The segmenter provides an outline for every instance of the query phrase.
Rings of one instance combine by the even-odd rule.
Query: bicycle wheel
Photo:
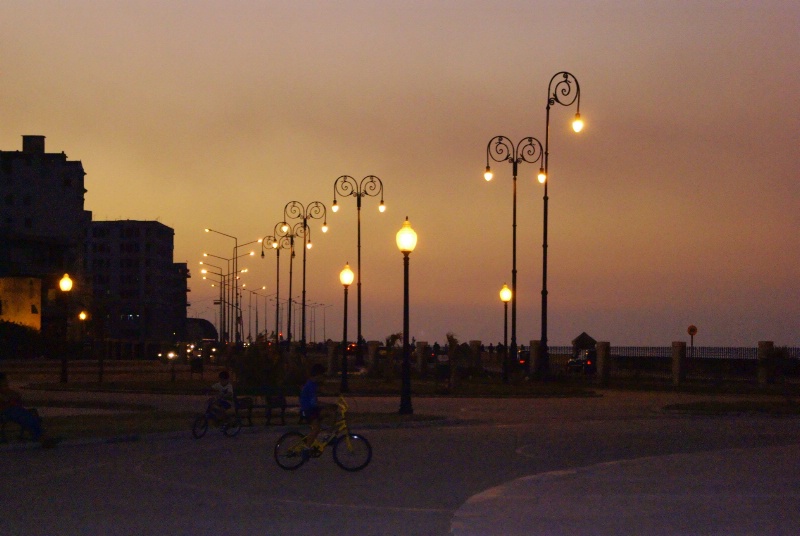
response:
[[[282,468],[288,470],[295,470],[308,460],[302,456],[305,447],[304,436],[300,432],[292,432],[288,432],[281,436],[277,441],[274,448],[274,457],[277,464]]]
[[[222,427],[223,434],[228,437],[233,437],[237,435],[240,431],[242,426],[242,420],[237,416],[232,416]]]
[[[333,446],[333,458],[337,465],[343,469],[349,471],[357,471],[362,469],[370,463],[372,455],[372,449],[368,440],[360,435],[351,433],[347,435],[340,437]]]
[[[196,418],[193,424],[192,429],[192,433],[194,438],[198,439],[204,436],[208,428],[209,424],[207,416],[204,414],[199,414]]]

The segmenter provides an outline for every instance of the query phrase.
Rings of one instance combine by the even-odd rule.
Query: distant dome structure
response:
[[[210,340],[218,340],[218,334],[214,325],[208,320],[201,318],[187,318],[186,323],[187,335],[187,339],[191,341]]]

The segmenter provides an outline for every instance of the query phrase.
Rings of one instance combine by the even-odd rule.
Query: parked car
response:
[[[566,367],[567,372],[574,373],[592,374],[596,372],[596,351],[587,349],[579,351],[578,355],[568,360]]]
[[[518,365],[520,369],[525,369],[529,366],[530,356],[530,350],[523,350],[518,352]]]

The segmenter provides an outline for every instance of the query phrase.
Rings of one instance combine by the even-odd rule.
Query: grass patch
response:
[[[121,410],[117,414],[90,414],[55,416],[44,419],[44,424],[48,435],[61,437],[68,440],[73,439],[99,438],[104,439],[160,433],[184,431],[188,434],[197,412],[171,412],[155,410],[149,407],[134,409],[130,405],[110,404],[84,404],[80,403],[70,404],[60,403],[57,407],[70,407]],[[353,428],[368,425],[399,425],[412,422],[432,422],[443,418],[431,415],[401,415],[394,413],[355,412],[348,414],[348,421]],[[255,418],[253,427],[264,428],[264,419]],[[296,416],[287,416],[287,425],[292,426],[296,425]],[[308,425],[297,425],[298,429],[304,429]]]
[[[412,396],[489,397],[521,397],[538,398],[561,397],[588,397],[599,396],[592,387],[584,382],[571,382],[555,380],[544,382],[517,379],[507,384],[502,383],[497,377],[485,376],[464,379],[460,380],[452,387],[443,382],[427,379],[412,379]],[[44,383],[33,383],[26,386],[28,391],[117,392],[150,393],[156,394],[197,395],[208,391],[211,383],[199,380],[180,380],[175,382],[153,381],[117,381],[100,384],[96,382]],[[352,376],[347,379],[350,390],[349,397],[366,396],[400,396],[401,380]],[[321,387],[321,396],[335,396],[339,393],[340,378],[328,378]],[[296,386],[298,393],[301,386]]]
[[[216,382],[198,380],[179,380],[175,382],[163,381],[133,380],[105,382],[101,383],[95,382],[44,383],[31,383],[26,385],[26,390],[35,391],[39,390],[46,391],[93,392],[122,392],[164,394],[202,394],[210,389],[211,384]]]
[[[430,380],[411,379],[412,396],[478,397],[497,398],[521,397],[534,398],[571,397],[588,397],[599,396],[594,390],[584,385],[555,381],[544,382],[517,380],[505,384],[495,377],[475,377],[457,381],[452,387],[445,382]],[[354,377],[347,380],[351,391],[350,396],[400,396],[401,380],[389,380],[377,378]],[[324,394],[330,396],[338,393],[338,380],[328,379],[322,388]]]
[[[56,416],[48,418],[44,421],[45,428],[49,435],[61,437],[65,439],[100,438],[112,438],[124,436],[137,436],[145,434],[183,430],[189,431],[193,420],[194,413],[181,413],[150,410],[146,411],[126,412],[99,415],[95,414],[83,415]]]

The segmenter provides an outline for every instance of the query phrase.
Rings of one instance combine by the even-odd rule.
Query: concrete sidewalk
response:
[[[646,534],[650,536],[667,535],[800,535],[800,445],[672,455],[607,463],[578,469],[531,475],[485,491],[469,499],[453,516],[452,534],[459,536],[526,535],[596,535]]]

